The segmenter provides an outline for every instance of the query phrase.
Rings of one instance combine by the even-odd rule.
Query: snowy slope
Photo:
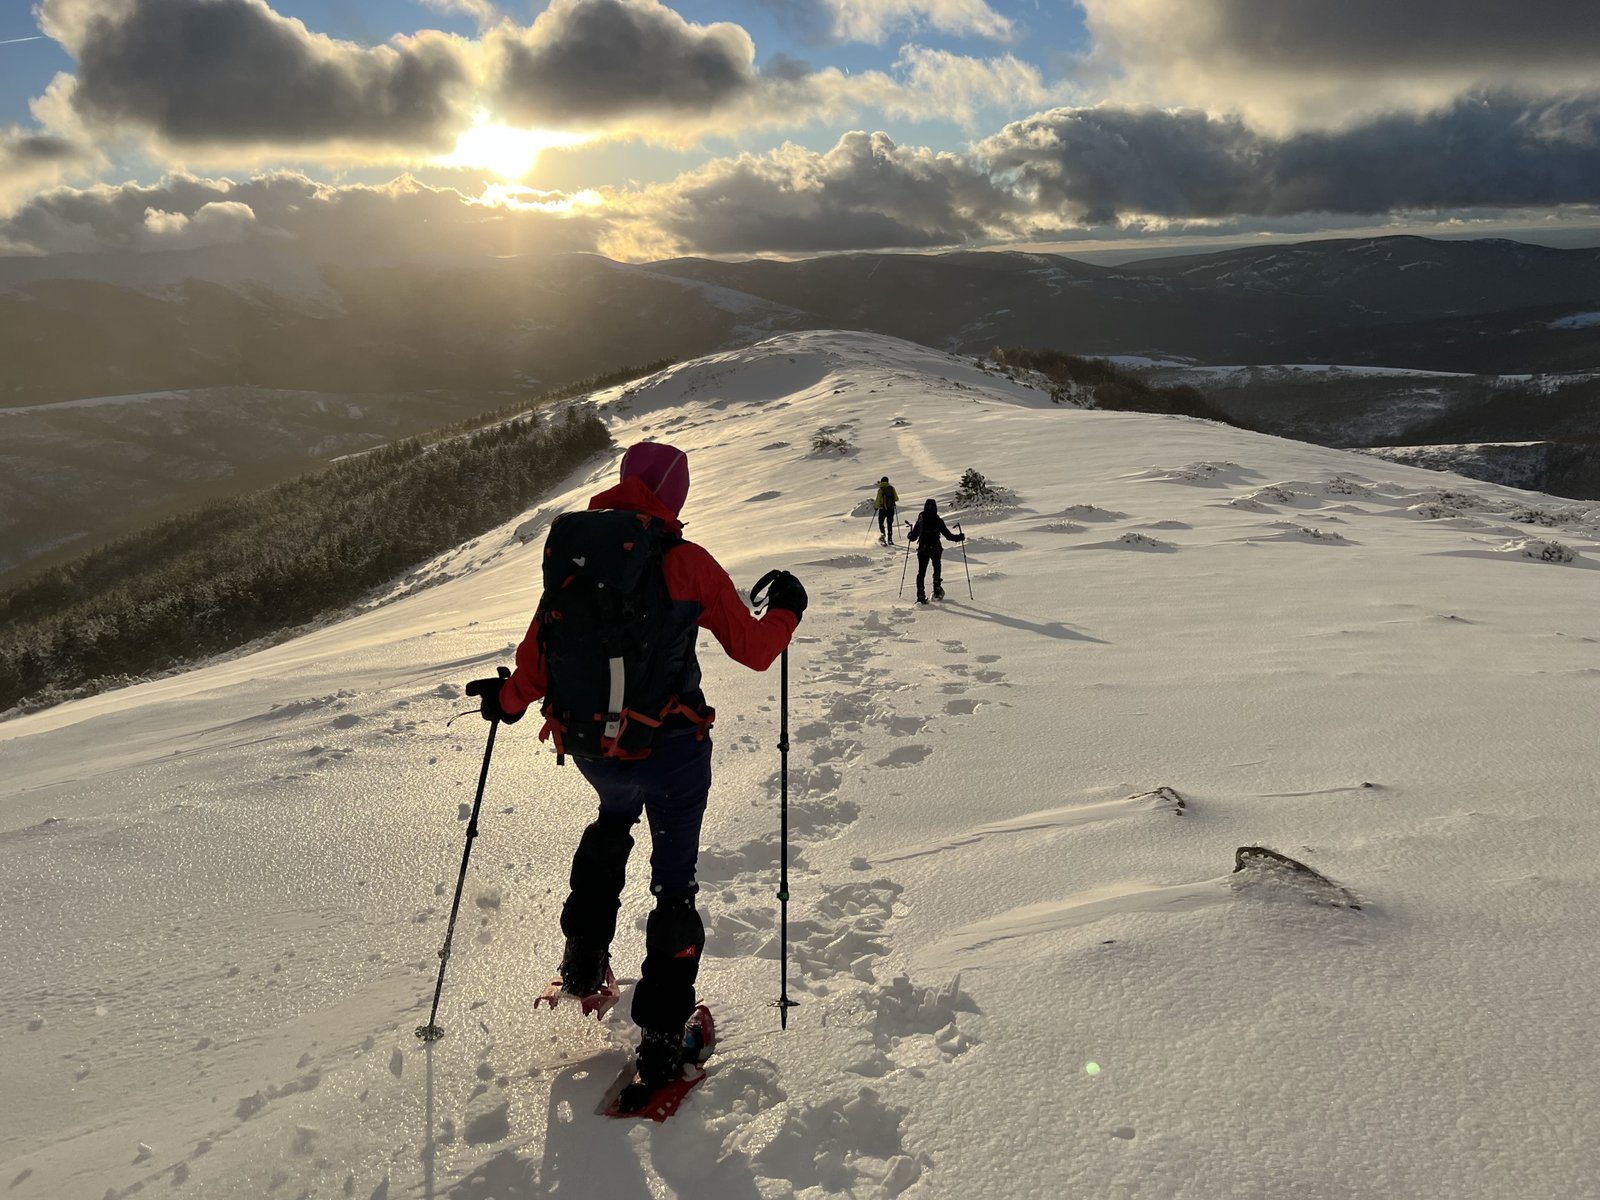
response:
[[[868,334],[802,333],[681,366],[604,398],[619,442],[659,436],[692,453],[689,528],[746,587],[770,565],[795,569],[814,599],[792,652],[792,993],[803,1003],[778,1032],[775,927],[777,672],[750,674],[702,638],[709,694],[722,715],[700,878],[710,937],[702,981],[724,1035],[709,1077],[668,1126],[609,1122],[591,1114],[632,1042],[622,1008],[603,1027],[529,1007],[558,956],[557,907],[592,794],[520,725],[501,734],[441,1015],[450,1035],[426,1052],[410,1033],[425,1018],[485,732],[458,686],[506,661],[535,604],[542,528],[615,475],[609,459],[539,509],[430,566],[436,585],[265,652],[0,725],[0,1061],[5,1063],[0,1175],[10,1197],[538,1197],[1414,1197],[1593,1196],[1600,1160],[1589,1127],[1600,1093],[1590,1045],[1600,973],[1600,831],[1592,737],[1600,664],[1600,509],[1185,419],[1065,409],[936,352]],[[946,495],[969,465],[1017,494],[1013,507],[966,515],[972,593],[958,547],[946,555],[948,602],[921,610],[896,594],[904,560],[872,541],[865,504],[885,472],[907,500]],[[1236,848],[1257,843],[1296,857],[1351,891],[1359,910],[1258,868],[1232,876]],[[630,971],[641,957],[644,897],[633,879],[615,957]],[[857,451],[814,456],[809,440],[819,426],[839,427]]]

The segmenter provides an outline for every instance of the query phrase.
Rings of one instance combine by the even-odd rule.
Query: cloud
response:
[[[1280,131],[1310,125],[1333,125],[1399,108],[1432,109],[1470,91],[1507,90],[1550,93],[1585,88],[1600,65],[1600,4],[1564,0],[1343,0],[1080,0],[1098,54],[1124,74],[1120,97],[1239,113],[1256,124]]]
[[[463,107],[471,76],[465,44],[442,33],[427,32],[369,49],[310,32],[301,22],[278,15],[261,0],[43,0],[39,10],[41,27],[78,59],[78,71],[66,95],[83,124],[100,131],[145,131],[174,146],[278,146],[282,147],[377,146],[422,151],[448,150],[455,133],[471,120]]]
[[[93,156],[75,142],[59,136],[16,126],[0,125],[0,213],[38,189],[56,182],[73,167],[85,165]]]
[[[248,205],[237,201],[213,201],[203,205],[192,215],[153,209],[147,209],[143,223],[145,247],[153,250],[193,248],[203,246],[241,242],[251,235],[257,225],[255,213]]]
[[[527,29],[502,24],[485,36],[486,86],[495,117],[518,124],[690,146],[708,136],[849,121],[867,110],[902,119],[972,122],[986,109],[1036,106],[1064,98],[1061,90],[1046,86],[1037,68],[1009,54],[983,59],[912,45],[902,47],[890,69],[851,73],[832,67],[816,70],[801,60],[779,53],[758,70],[753,43],[745,29],[733,24],[696,25],[654,0],[557,0]]]
[[[716,159],[663,184],[585,193],[503,193],[511,205],[401,178],[382,186],[328,186],[291,171],[262,174],[243,182],[176,174],[154,186],[56,187],[27,201],[0,222],[0,247],[29,252],[166,249],[269,239],[278,248],[332,261],[429,254],[472,256],[595,250],[634,260],[680,254],[792,254],[990,244],[1007,241],[1277,230],[1287,232],[1416,218],[1473,221],[1513,214],[1576,212],[1600,198],[1600,90],[1552,100],[1501,92],[1472,95],[1430,113],[1393,113],[1342,129],[1277,135],[1233,117],[1111,105],[1053,108],[1008,124],[963,155],[898,144],[886,133],[850,132],[822,153],[798,145]],[[77,160],[70,142],[12,129],[0,137],[0,160],[13,172],[50,171]],[[825,73],[794,70],[771,86],[830,87]]]
[[[788,32],[810,42],[840,41],[880,43],[896,32],[930,30],[958,37],[978,37],[1004,41],[1013,35],[1013,23],[982,0],[761,0]]]
[[[1151,216],[1201,220],[1243,216],[1279,217],[1305,213],[1377,214],[1408,210],[1549,206],[1592,202],[1600,192],[1600,98],[1600,91],[1552,102],[1505,95],[1470,96],[1435,114],[1391,114],[1342,131],[1317,131],[1280,138],[1257,131],[1236,118],[1214,118],[1199,112],[1106,107],[1051,110],[1008,125],[975,148],[986,168],[1015,184],[1043,220],[1051,213],[1072,223],[1101,224]]]
[[[655,0],[556,0],[527,28],[500,27],[488,36],[490,86],[496,115],[530,125],[568,128],[608,123],[642,115],[707,114],[757,86],[753,42],[742,27],[729,23],[695,25]]]
[[[957,244],[988,237],[1021,209],[1015,198],[962,156],[897,145],[885,133],[850,132],[825,154],[788,143],[767,154],[716,160],[671,182],[619,200],[631,206],[635,244],[642,235],[656,234],[678,250],[717,254],[774,252],[797,254],[867,248],[918,248]]]
[[[322,184],[293,172],[274,172],[240,182],[175,174],[157,185],[101,185],[84,189],[58,188],[37,195],[0,223],[0,245],[31,253],[164,250],[263,239],[318,260],[346,261],[425,254],[471,257],[594,250],[610,222],[601,212],[562,203],[567,197],[546,196],[542,205],[520,208],[482,203],[450,188],[429,188],[406,176],[380,186]]]
[[[657,0],[555,0],[528,27],[505,20],[488,0],[432,0],[479,16],[488,26],[477,41],[427,31],[371,48],[334,40],[276,13],[265,0],[40,0],[40,25],[79,61],[76,74],[60,74],[33,104],[36,118],[54,131],[109,145],[122,136],[143,137],[146,156],[157,163],[253,166],[290,160],[421,163],[449,153],[461,133],[484,121],[529,129],[687,147],[711,137],[857,121],[869,111],[890,119],[955,121],[973,127],[991,114],[1024,111],[1075,97],[1045,84],[1037,67],[1010,54],[981,59],[909,43],[887,69],[850,72],[775,53],[758,69],[753,40],[737,23],[693,24]],[[952,22],[966,0],[898,0],[853,13],[946,13],[930,23]]]

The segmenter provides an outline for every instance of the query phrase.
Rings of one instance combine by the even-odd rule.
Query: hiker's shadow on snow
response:
[[[666,1123],[654,1125],[651,1131],[650,1148],[652,1166],[675,1196],[715,1196],[720,1200],[761,1200],[762,1193],[744,1155],[728,1153],[722,1137],[707,1127],[701,1114],[694,1109],[696,1095],[692,1094],[684,1107]]]
[[[561,1070],[551,1082],[544,1153],[540,1171],[541,1194],[602,1200],[651,1200],[653,1193],[628,1136],[635,1122],[596,1115],[595,1108],[606,1086],[621,1068],[624,1060],[618,1055],[608,1055]]]
[[[943,610],[973,619],[1000,625],[1061,640],[1075,640],[1098,644],[1110,644],[1105,640],[1069,627],[1058,621],[1044,622],[1032,620],[1020,615],[1010,614],[991,609],[982,609],[947,598],[939,603]]]
[[[669,1123],[609,1118],[594,1113],[598,1099],[623,1062],[618,1056],[611,1055],[562,1070],[552,1081],[543,1160],[539,1171],[538,1190],[470,1193],[476,1196],[558,1195],[583,1200],[650,1200],[654,1195],[640,1162],[640,1150],[632,1136],[641,1126],[649,1131],[649,1163],[674,1195],[715,1195],[721,1200],[762,1200],[760,1191],[742,1156],[727,1156],[720,1136],[706,1127],[693,1094]]]

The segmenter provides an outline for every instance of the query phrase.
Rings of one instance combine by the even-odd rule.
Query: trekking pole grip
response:
[[[776,569],[765,572],[751,589],[749,594],[751,604],[756,607],[763,607],[767,601],[766,593],[771,584],[777,579],[781,572]]]

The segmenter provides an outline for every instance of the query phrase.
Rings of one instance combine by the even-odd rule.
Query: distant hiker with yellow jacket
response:
[[[898,496],[888,477],[884,476],[880,479],[876,492],[874,503],[879,528],[880,544],[894,545],[894,517]]]

